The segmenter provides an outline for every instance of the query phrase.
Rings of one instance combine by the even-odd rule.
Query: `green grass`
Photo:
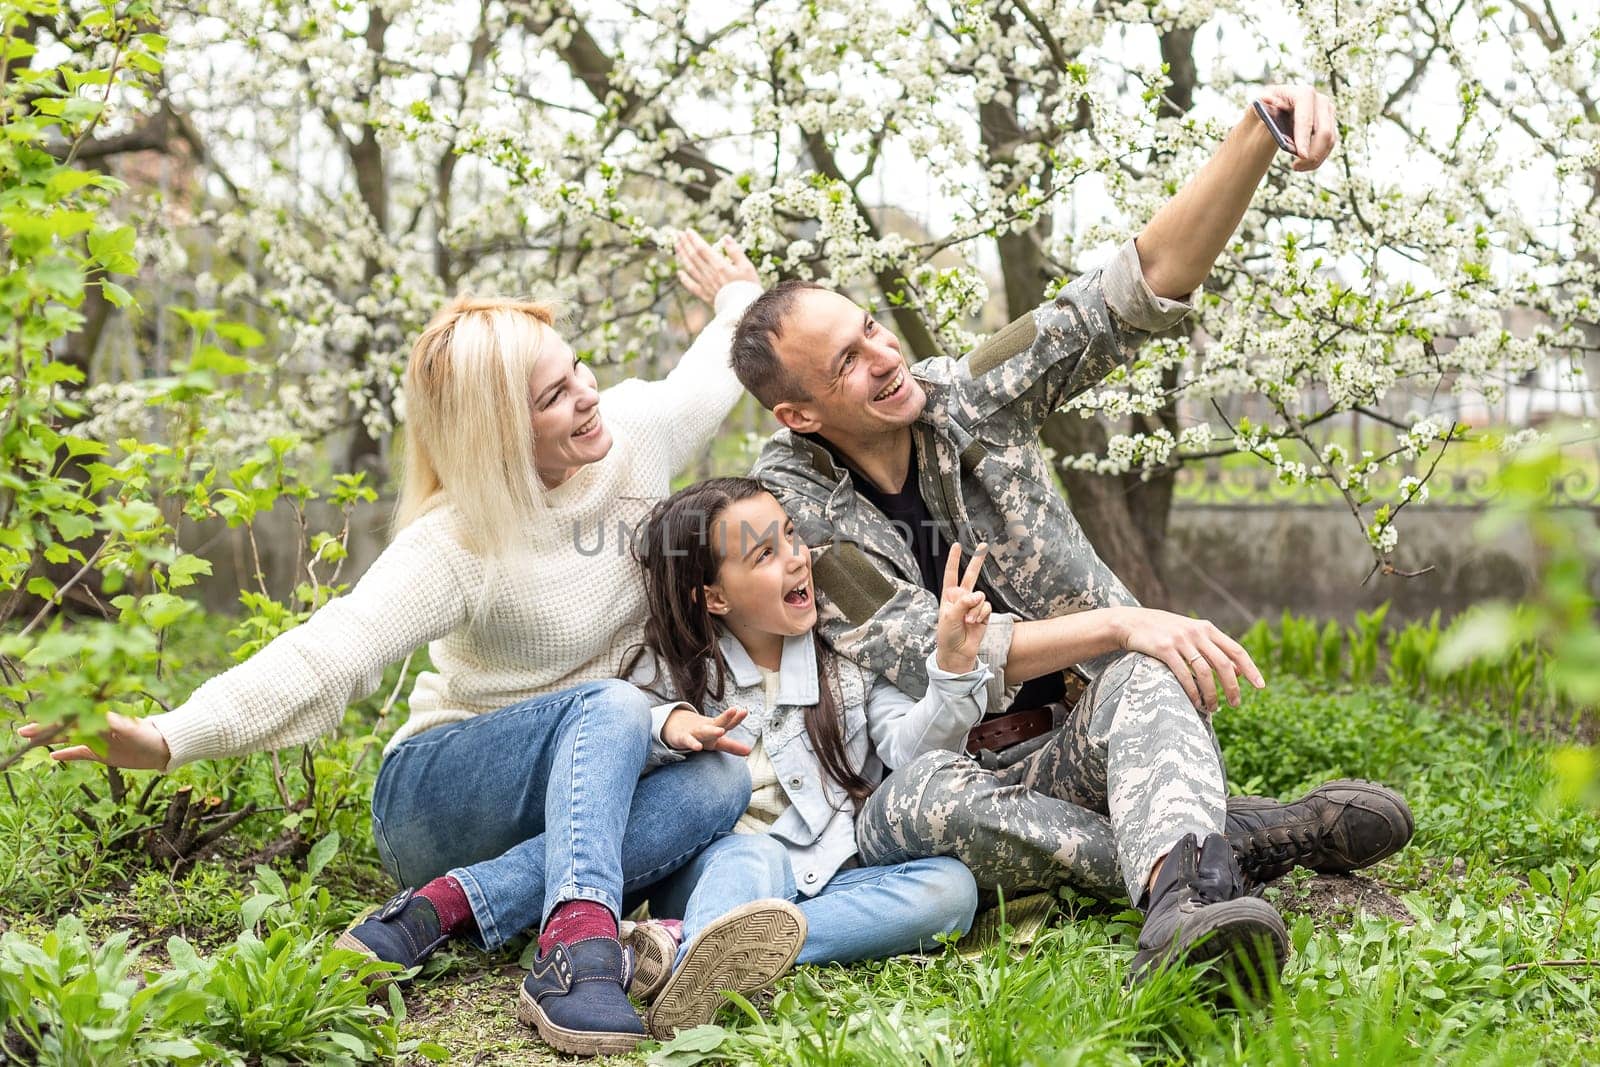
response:
[[[1215,1063],[1220,1064],[1585,1062],[1599,1023],[1591,987],[1592,967],[1550,966],[1552,960],[1600,960],[1600,869],[1593,813],[1548,804],[1548,747],[1504,728],[1488,713],[1442,712],[1373,688],[1327,694],[1290,679],[1216,719],[1231,775],[1239,787],[1289,797],[1327,777],[1364,775],[1403,788],[1418,817],[1417,839],[1409,849],[1361,879],[1290,877],[1267,891],[1289,920],[1295,951],[1281,981],[1264,1003],[1241,1009],[1228,997],[1214,1003],[1181,971],[1129,992],[1123,985],[1137,930],[1136,916],[1067,896],[1056,924],[1024,952],[995,947],[973,962],[950,956],[850,969],[814,969],[785,983],[764,1019],[745,1018],[683,1036],[656,1056],[660,1063],[857,1064]]]
[[[669,1063],[845,1064],[1270,1063],[1581,1063],[1600,1024],[1593,998],[1593,965],[1551,962],[1600,960],[1600,839],[1593,813],[1549,801],[1549,744],[1509,728],[1500,710],[1443,710],[1379,687],[1326,687],[1278,678],[1271,689],[1216,718],[1234,788],[1288,797],[1329,776],[1370,776],[1403,788],[1418,818],[1414,845],[1359,880],[1292,876],[1268,891],[1290,923],[1295,951],[1278,987],[1251,1007],[1206,995],[1190,972],[1173,972],[1130,992],[1123,984],[1138,925],[1133,912],[1064,894],[1055,918],[1031,946],[845,968],[806,968],[785,980],[759,1015],[731,1009],[714,1025],[632,1059]],[[178,787],[263,808],[200,862],[176,872],[126,842],[140,820],[108,799],[103,768],[13,766],[0,793],[1,1048],[22,1061],[69,1063],[417,1061],[436,1042],[455,1063],[557,1062],[513,1017],[521,945],[491,956],[461,946],[439,955],[401,998],[381,995],[369,1007],[332,971],[327,936],[388,891],[369,839],[365,808],[377,762],[368,740],[381,697],[352,710],[343,734],[316,749],[317,803],[308,811],[283,810],[269,757],[184,768],[157,788],[158,799]],[[314,853],[315,879],[301,874],[305,848],[282,850],[297,831],[320,839],[333,830],[342,845]],[[219,664],[200,639],[175,693]],[[297,751],[280,758],[291,802],[305,794]],[[47,1040],[72,1031],[94,1037],[72,1045]],[[40,963],[37,946],[53,946],[56,963]]]

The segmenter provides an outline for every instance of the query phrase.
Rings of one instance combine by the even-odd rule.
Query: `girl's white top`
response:
[[[782,791],[768,832],[786,846],[798,891],[808,897],[820,892],[848,860],[857,855],[854,803],[840,786],[827,776],[804,728],[805,709],[818,703],[820,688],[817,653],[811,633],[788,637],[783,643],[777,694],[769,694],[760,668],[732,633],[720,628],[719,647],[728,669],[727,687],[720,697],[708,695],[700,712],[713,717],[730,708],[743,708],[748,716],[727,735],[763,752]],[[934,750],[962,751],[968,730],[982,717],[991,671],[980,658],[969,672],[954,674],[940,670],[933,652],[925,662],[930,684],[923,698],[915,700],[886,679],[829,652],[825,663],[833,683],[847,761],[873,787],[882,781],[888,769],[903,767],[919,756]],[[629,677],[660,703],[653,709],[654,737],[650,762],[661,765],[686,758],[662,741],[663,726],[681,696],[653,657],[644,657]]]
[[[203,683],[177,710],[150,718],[172,750],[168,769],[196,759],[228,756],[298,744],[336,728],[348,704],[374,691],[385,667],[427,643],[434,670],[419,675],[410,696],[410,715],[384,751],[425,730],[589,681],[617,677],[625,651],[640,640],[645,609],[640,575],[630,552],[631,531],[654,503],[669,493],[671,479],[705,451],[742,391],[728,361],[737,318],[761,290],[755,283],[735,282],[716,294],[715,316],[669,374],[660,381],[627,380],[601,393],[600,408],[614,441],[608,454],[547,494],[548,514],[509,555],[491,562],[464,548],[457,511],[446,500],[401,531],[351,590],[241,664]]]

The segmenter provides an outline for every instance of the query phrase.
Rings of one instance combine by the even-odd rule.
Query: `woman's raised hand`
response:
[[[72,746],[52,751],[49,758],[59,761],[91,760],[101,762],[117,768],[135,770],[162,770],[170,763],[171,755],[166,739],[148,720],[131,718],[110,712],[107,718],[107,752],[103,758],[87,745]],[[18,734],[25,739],[48,738],[52,728],[36,723],[29,723],[19,728]]]
[[[689,291],[699,298],[713,305],[717,294],[723,286],[736,281],[760,282],[756,271],[738,244],[730,237],[724,237],[715,249],[693,230],[684,230],[677,239],[675,248],[679,263],[678,279]]]
[[[976,667],[977,652],[987,628],[992,609],[983,592],[974,589],[987,549],[986,545],[980,543],[962,575],[961,568],[961,549],[959,545],[952,545],[948,556],[936,630],[936,663],[939,669],[951,673],[964,673]]]
[[[731,708],[714,717],[704,716],[686,706],[679,706],[670,713],[662,729],[662,739],[667,746],[675,750],[692,752],[706,750],[720,751],[741,756],[749,755],[752,746],[725,736],[727,732],[735,727],[747,717],[747,710]]]

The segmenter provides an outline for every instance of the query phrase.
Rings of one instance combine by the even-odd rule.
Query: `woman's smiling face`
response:
[[[583,466],[603,458],[611,448],[612,438],[600,415],[597,382],[591,369],[576,358],[569,346],[547,331],[546,350],[535,367],[529,386],[535,467],[545,487],[553,488],[567,480]]]

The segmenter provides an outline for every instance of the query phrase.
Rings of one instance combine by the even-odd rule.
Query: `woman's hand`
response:
[[[948,557],[936,629],[936,663],[939,669],[951,673],[965,673],[975,668],[977,655],[993,609],[983,593],[974,589],[988,546],[981,544],[977,547],[963,575],[961,571],[961,546],[952,544]]]
[[[1243,676],[1257,689],[1265,687],[1264,679],[1246,650],[1212,623],[1154,609],[1130,607],[1112,609],[1121,649],[1148,655],[1165,663],[1177,678],[1197,709],[1209,714],[1218,708],[1216,678],[1221,678],[1223,692],[1231,705],[1237,706],[1240,700],[1239,675]]]
[[[122,769],[139,770],[164,770],[172,758],[166,739],[148,720],[131,718],[110,712],[107,718],[107,752],[103,758],[86,745],[76,745],[52,751],[49,758],[59,761],[92,760]],[[37,723],[28,723],[17,730],[20,736],[31,741],[40,737],[49,737],[51,728]]]
[[[723,286],[736,281],[760,282],[756,270],[737,243],[730,237],[724,237],[719,243],[721,254],[693,230],[685,230],[678,236],[675,247],[679,262],[678,278],[683,285],[697,297],[714,306],[716,296]]]
[[[679,706],[670,713],[662,729],[662,741],[673,750],[693,752],[705,750],[714,750],[741,756],[749,755],[752,746],[725,736],[727,732],[735,727],[746,718],[747,713],[744,709],[730,708],[714,718],[706,717],[685,706]]]

